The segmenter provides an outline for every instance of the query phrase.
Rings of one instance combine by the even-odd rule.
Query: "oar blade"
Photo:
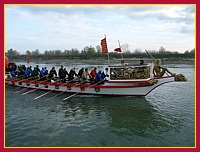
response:
[[[74,94],[67,97],[63,99],[63,101],[68,100],[70,98],[71,98],[81,92],[78,92]]]
[[[39,96],[34,98],[36,100],[50,93],[56,89],[52,89],[54,90],[51,90]]]
[[[96,85],[98,85],[98,84],[103,82],[105,80],[101,80],[103,81],[100,81],[92,85],[90,85],[90,86],[85,88],[85,89],[75,93],[76,94],[74,94],[63,99],[64,100],[69,100],[67,99],[71,98],[80,93],[87,90],[88,89]]]

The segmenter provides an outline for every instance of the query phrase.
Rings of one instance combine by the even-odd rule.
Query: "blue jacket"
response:
[[[103,76],[101,72],[100,71],[96,74],[95,79],[95,81],[98,82],[103,80]]]
[[[17,72],[15,71],[11,71],[10,73],[12,77],[16,77]]]
[[[40,69],[40,74],[43,78],[45,75],[45,70],[43,69],[41,71]]]
[[[26,69],[25,72],[25,76],[30,76],[31,72],[31,70],[30,69]]]

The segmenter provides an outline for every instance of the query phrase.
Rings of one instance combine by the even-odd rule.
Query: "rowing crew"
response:
[[[40,70],[38,65],[33,69],[33,71],[31,66],[26,68],[26,67],[22,65],[23,66],[18,66],[18,68],[14,70],[10,71],[10,77],[15,78],[26,79],[28,78],[34,80],[40,80],[59,81],[65,83],[66,81],[70,82],[81,81],[89,82],[93,83],[101,81],[106,79],[106,77],[109,77],[108,72],[108,68],[105,69],[105,71],[99,70],[98,74],[96,71],[97,69],[96,67],[89,73],[88,69],[86,68],[81,68],[76,74],[75,67],[71,69],[69,73],[68,72],[61,64],[61,66],[57,74],[55,67],[51,67],[53,68],[48,72],[47,68],[46,67],[42,67],[42,69]]]

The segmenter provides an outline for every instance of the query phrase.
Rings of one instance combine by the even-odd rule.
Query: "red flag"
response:
[[[115,48],[114,51],[118,52],[122,52],[121,48]]]
[[[102,53],[108,53],[107,45],[106,38],[102,39],[101,41]]]

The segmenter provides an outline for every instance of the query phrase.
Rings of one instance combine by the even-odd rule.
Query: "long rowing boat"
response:
[[[12,84],[16,86],[24,87],[41,90],[48,90],[65,92],[76,93],[88,94],[101,95],[110,95],[133,96],[144,96],[148,95],[151,91],[160,86],[166,83],[173,82],[175,81],[175,76],[171,75],[172,76],[166,75],[165,75],[161,77],[154,77],[153,72],[153,65],[151,62],[150,64],[140,65],[118,65],[108,66],[108,76],[105,80],[100,83],[99,82],[95,83],[87,82],[82,83],[82,82],[71,83],[65,82],[67,83],[62,83],[59,81],[52,83],[53,82],[41,81],[35,81],[27,79],[19,79],[13,78],[6,79],[6,83],[10,85]]]

